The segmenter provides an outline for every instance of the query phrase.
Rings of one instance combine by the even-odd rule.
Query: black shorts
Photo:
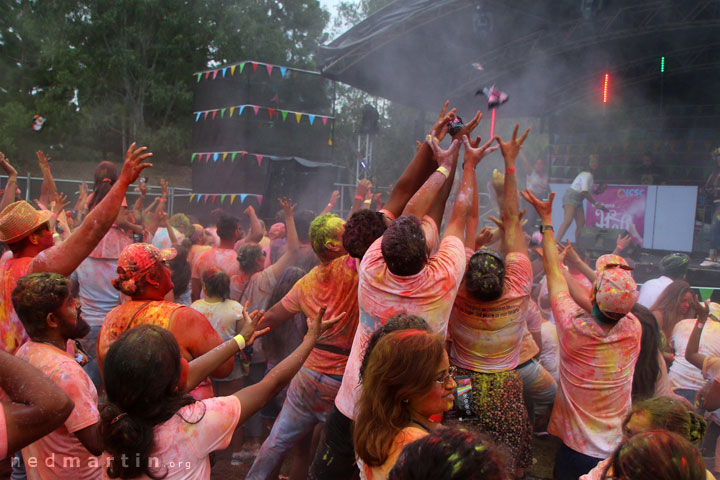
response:
[[[359,472],[356,462],[352,433],[353,421],[341,413],[334,405],[325,422],[324,429],[324,442],[319,445],[315,458],[310,468],[308,476],[308,480],[348,480],[356,477]]]

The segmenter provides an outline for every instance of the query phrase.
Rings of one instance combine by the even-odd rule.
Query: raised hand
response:
[[[554,192],[550,193],[549,199],[546,201],[539,200],[530,190],[527,189],[520,192],[521,196],[529,203],[533,206],[539,215],[543,224],[546,225],[552,225],[552,204],[555,196]]]
[[[333,205],[335,205],[340,196],[340,191],[338,190],[333,190],[332,194],[331,192],[330,203]]]
[[[165,178],[161,178],[160,181],[161,190],[162,194],[162,198],[167,198],[168,196],[168,187],[169,185]]]
[[[325,321],[322,320],[328,306],[323,306],[315,317],[307,319],[308,329],[306,336],[318,339],[322,333],[323,333],[339,321],[346,317],[346,312],[341,313]]]
[[[140,181],[138,185],[138,189],[141,196],[146,196],[147,194],[148,189],[147,182],[143,181]]]
[[[52,209],[52,213],[56,215],[60,214],[70,203],[67,197],[64,193],[59,193],[57,196]]]
[[[449,100],[446,100],[441,111],[432,128],[431,129],[432,135],[438,139],[438,142],[442,141],[447,134],[449,129],[449,123],[456,118],[456,108],[452,108],[448,113],[447,109],[449,105]]]
[[[36,152],[36,156],[38,161],[39,167],[43,170],[49,168],[49,165],[50,157],[46,155],[43,151],[39,150],[37,151]]]
[[[492,139],[479,147],[473,147],[473,145],[466,135],[463,135],[462,139],[465,146],[464,159],[465,164],[469,165],[474,169],[486,155],[495,151],[499,148],[496,146],[490,147],[494,140]],[[481,138],[477,136],[476,143],[479,144]]]
[[[483,116],[483,114],[478,110],[473,118],[460,129],[453,137],[455,139],[462,140],[463,136],[470,137],[473,130],[476,128]]]
[[[364,199],[366,195],[372,189],[372,183],[367,179],[362,179],[357,183],[355,195],[363,198]]]
[[[506,165],[511,162],[514,166],[514,162],[519,152],[531,129],[529,126],[518,140],[517,136],[519,127],[517,123],[513,132],[512,139],[508,142],[504,142],[500,136],[496,136],[495,139],[498,143],[503,156],[506,162]]]
[[[0,166],[7,175],[12,178],[17,176],[17,172],[15,168],[11,165],[9,161],[4,154],[0,151]]]
[[[447,168],[449,170],[454,168],[457,158],[457,153],[459,150],[460,142],[455,138],[448,149],[442,149],[439,144],[439,139],[433,130],[429,136],[431,149],[432,149],[434,157],[438,166]]]
[[[145,160],[149,158],[153,155],[151,152],[147,152],[147,147],[136,148],[136,144],[134,141],[128,149],[126,153],[125,159],[119,179],[123,179],[127,185],[136,181],[144,169],[153,166],[149,163],[141,163]]]
[[[564,263],[569,266],[578,267],[584,263],[577,252],[573,247],[571,242],[568,240],[566,245],[564,247]],[[563,246],[561,243],[559,245]]]
[[[88,196],[88,192],[89,190],[87,185],[85,181],[83,181],[80,188],[79,193],[81,197],[86,197]]]
[[[255,211],[253,206],[251,205],[245,209],[243,213],[248,216],[251,216],[255,214]]]
[[[379,210],[383,207],[383,204],[381,196],[382,196],[382,193],[378,192],[373,195],[373,200],[376,206],[376,209]]]
[[[279,202],[284,212],[286,218],[292,216],[298,204],[292,202],[292,200],[286,197],[281,198],[283,199],[278,198],[278,202]]]
[[[247,346],[251,345],[254,340],[268,332],[271,329],[267,328],[256,332],[256,328],[258,324],[264,317],[265,310],[256,310],[249,314],[248,315],[249,301],[244,304],[242,316],[243,314],[244,324],[242,330],[239,332],[245,340]]]
[[[475,248],[476,250],[482,247],[491,243],[494,236],[493,230],[489,227],[485,226],[478,232],[475,238]]]
[[[630,234],[626,234],[626,235],[619,234],[617,240],[617,246],[620,250],[624,250],[626,248],[631,244],[632,238]]]
[[[709,299],[703,302],[702,303],[697,295],[693,299],[692,307],[695,311],[698,316],[698,321],[702,323],[706,321],[709,315],[709,305],[710,301]]]

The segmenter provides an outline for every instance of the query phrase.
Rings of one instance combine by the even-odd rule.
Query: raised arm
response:
[[[533,195],[528,189],[520,193],[526,201],[534,207],[541,219],[541,228],[543,236],[543,257],[544,267],[546,274],[550,299],[554,298],[561,292],[568,291],[568,285],[562,273],[562,269],[552,227],[552,204],[555,196],[554,192],[550,194],[548,201],[543,202]]]
[[[127,151],[124,164],[119,178],[105,197],[88,215],[85,221],[73,233],[66,241],[43,252],[34,259],[27,274],[39,272],[54,272],[69,276],[77,267],[92,251],[113,224],[120,210],[122,201],[129,185],[136,180],[143,169],[153,165],[141,162],[150,157],[153,153],[146,153],[147,147],[137,148],[134,142]]]
[[[331,212],[340,196],[340,191],[338,190],[334,190],[331,194],[329,202],[325,207],[320,214],[321,215]]]
[[[287,357],[275,367],[258,383],[242,389],[234,394],[240,401],[242,408],[238,424],[242,424],[263,407],[290,382],[310,354],[322,332],[341,319],[341,315],[325,322],[321,321],[327,307],[322,307],[317,316],[308,319],[308,330],[301,344]]]
[[[433,155],[439,166],[428,178],[426,182],[422,185],[407,203],[401,215],[413,215],[420,219],[425,215],[443,187],[457,164],[457,153],[460,143],[455,139],[447,150],[440,148],[438,140],[432,132],[427,141],[432,143]]]
[[[400,216],[409,200],[434,172],[439,165],[434,161],[431,147],[427,142],[423,142],[418,149],[415,156],[400,177],[390,193],[389,198],[383,208],[396,217]],[[449,124],[455,117],[455,107],[448,112],[449,101],[446,101],[431,130],[440,143],[448,132]]]
[[[284,212],[287,238],[287,248],[284,254],[275,263],[268,267],[277,279],[295,260],[298,255],[300,244],[294,220],[294,210],[298,204],[293,204],[291,199],[284,198],[278,200]]]
[[[357,183],[355,194],[351,208],[348,218],[356,211],[361,209],[363,205],[366,195],[370,192],[372,187],[372,183],[367,179],[362,179]]]
[[[699,302],[696,298],[694,308],[698,315],[695,326],[692,330],[685,352],[685,357],[687,361],[702,371],[704,362],[706,355],[700,354],[699,349],[702,332],[709,315],[709,309],[708,302]]]
[[[143,208],[147,193],[147,182],[142,179],[139,180],[138,185],[139,196],[134,205],[132,211],[137,221],[142,222],[143,220]]]
[[[513,132],[512,139],[508,142],[504,142],[498,135],[496,138],[500,147],[505,163],[504,187],[503,202],[504,206],[502,215],[505,228],[504,242],[506,253],[516,252],[528,255],[527,248],[520,222],[519,213],[519,200],[515,170],[516,160],[522,146],[530,131],[528,127],[519,139],[517,137],[519,126],[517,123]]]
[[[258,243],[263,237],[263,230],[256,213],[254,207],[249,206],[245,209],[244,214],[247,215],[250,220],[250,229],[246,237],[242,239],[241,243],[253,242]]]
[[[56,198],[58,193],[51,171],[49,163],[50,158],[39,149],[36,153],[39,166],[43,176],[43,181],[41,187],[41,191],[40,200],[43,204],[48,205],[52,199]]]
[[[78,199],[75,205],[75,215],[76,213],[75,223],[76,227],[80,225],[86,213],[86,203],[88,195],[88,187],[85,181],[83,181],[80,187]]]
[[[74,408],[74,404],[64,391],[37,369],[21,359],[15,357],[4,351],[0,350],[0,387],[10,398],[11,402],[3,402],[0,406],[4,411],[7,434],[7,452],[11,454],[62,426]]]
[[[465,244],[465,232],[467,219],[473,200],[473,185],[476,181],[476,177],[475,168],[486,155],[497,149],[497,147],[490,147],[493,140],[489,141],[480,147],[474,148],[466,136],[463,136],[463,141],[465,148],[463,172],[461,183],[450,220],[445,230],[443,237],[450,236],[456,236]],[[433,143],[433,151],[439,149],[439,146],[435,140]]]
[[[17,170],[11,165],[9,161],[1,151],[0,153],[0,168],[8,175],[8,179],[2,199],[0,201],[0,212],[8,205],[14,202],[17,186]]]

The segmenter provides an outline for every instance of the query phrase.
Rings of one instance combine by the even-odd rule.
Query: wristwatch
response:
[[[552,225],[540,225],[540,233],[542,234],[546,231],[553,231],[554,233],[554,229]]]

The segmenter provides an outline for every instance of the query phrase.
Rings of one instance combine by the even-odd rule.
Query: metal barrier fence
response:
[[[41,188],[43,177],[32,177],[29,172],[26,176],[18,176],[17,186],[20,190],[21,198],[31,203],[36,199],[40,197]],[[77,180],[56,178],[54,179],[58,192],[66,194],[70,203],[69,208],[73,208],[78,198],[80,187],[84,181]],[[191,189],[187,188],[170,186],[168,189],[168,199],[167,210],[169,215],[174,214],[174,202],[176,197],[189,197],[191,193]],[[137,184],[132,184],[128,189],[126,197],[130,208],[139,196]],[[148,185],[147,197],[158,197],[162,194],[160,186]],[[0,182],[5,189],[7,182],[7,176],[0,175]],[[94,186],[94,182],[88,180],[86,183],[91,192]],[[149,203],[144,206],[147,207]]]

